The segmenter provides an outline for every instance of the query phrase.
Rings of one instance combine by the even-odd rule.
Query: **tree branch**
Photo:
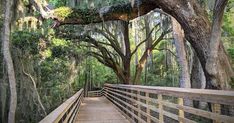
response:
[[[98,33],[103,35],[110,43],[110,45],[120,56],[121,57],[123,58],[124,56],[124,54],[122,53],[120,48],[116,42],[118,42],[118,40],[112,39],[108,36],[110,35],[108,35],[101,30],[96,28],[95,31]]]
[[[152,29],[151,30],[146,39],[139,43],[136,47],[131,54],[131,56],[134,55],[140,46],[149,39],[154,29],[158,27],[160,24],[159,22],[156,26],[155,24],[155,27]],[[158,29],[157,32],[159,31]]]
[[[60,12],[64,10],[58,8],[58,9],[53,10],[53,16],[52,18],[56,20],[61,24],[59,25],[68,24],[80,24],[99,23],[104,21],[117,20],[122,20],[127,21],[138,17],[140,12],[140,15],[142,15],[146,14],[152,10],[156,8],[155,5],[149,4],[149,2],[143,2],[143,3],[139,5],[139,9],[137,6],[132,7],[131,4],[131,3],[115,5],[116,6],[107,6],[102,8],[98,10],[92,9],[94,10],[89,10],[73,9],[69,8],[70,12],[67,16],[63,16],[59,14]]]
[[[103,55],[99,54],[98,53],[89,51],[88,53],[87,51],[87,55],[90,55],[97,59],[99,62],[111,68],[113,67],[110,63],[106,62],[106,61]]]
[[[177,57],[178,56],[174,53],[172,53],[174,52],[169,49],[165,48],[161,48],[159,49],[155,48],[154,50],[162,51],[163,50],[169,51],[173,56]]]

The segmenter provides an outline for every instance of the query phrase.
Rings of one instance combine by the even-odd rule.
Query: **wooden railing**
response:
[[[42,120],[38,123],[73,123],[76,118],[77,113],[80,105],[83,99],[83,89],[82,89],[77,92],[77,93],[67,100],[57,108],[48,115]]]
[[[88,97],[98,97],[102,96],[102,90],[99,90],[95,91],[88,91]]]
[[[104,95],[120,109],[120,110],[131,122],[146,123],[161,123],[165,122],[170,123],[178,122],[183,123],[209,122],[215,122],[234,123],[234,118],[232,113],[234,113],[234,92],[232,91],[213,90],[197,89],[192,89],[165,87],[157,87],[126,85],[116,85],[106,84],[104,88]],[[206,104],[207,109],[195,108],[192,105],[184,104],[184,102],[191,102],[196,100]],[[226,113],[222,110],[229,110]],[[213,112],[209,111],[213,108]]]

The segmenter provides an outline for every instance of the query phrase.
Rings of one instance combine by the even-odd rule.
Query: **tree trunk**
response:
[[[197,55],[193,49],[192,51],[191,51],[193,55],[192,54],[192,59],[194,59],[190,62],[192,62],[191,65],[192,63],[191,74],[191,88],[204,89],[206,85],[206,80],[201,64],[197,56]],[[197,101],[193,101],[193,103],[194,107],[198,108],[203,109],[207,106],[207,102]]]
[[[137,46],[139,42],[139,34],[138,31],[139,27],[138,23],[139,25],[137,18],[134,22],[133,20],[134,30],[134,34],[135,32],[134,37],[135,42],[134,40],[135,43],[135,46]],[[138,51],[136,51],[135,56],[135,65],[139,64],[138,63]]]
[[[117,30],[117,35],[115,36],[118,36],[118,40],[120,43],[121,48],[121,52],[125,55],[127,54],[125,54],[126,50],[125,45],[123,37],[123,30],[122,32],[123,28],[124,27],[118,25],[121,25],[121,21],[118,21],[117,25],[118,24],[117,26],[119,27],[116,27],[118,31]]]
[[[150,34],[151,29],[150,24],[150,17],[151,17],[150,15],[146,15],[144,19],[145,27],[145,34],[146,36],[150,35],[148,39],[145,43],[145,49],[147,49],[151,47],[153,42],[152,36]],[[150,52],[148,58],[146,59],[145,72],[145,80],[144,80],[145,82],[143,83],[147,84],[147,80],[148,66],[150,70],[149,63],[151,67],[153,67],[152,64],[153,55],[152,52]]]
[[[146,49],[139,61],[138,65],[136,65],[136,70],[133,83],[135,84],[139,84],[140,82],[141,73],[142,73],[144,67],[147,62],[147,59],[149,55],[152,51],[153,49],[158,43],[156,43],[155,46],[151,46],[150,48]]]
[[[17,103],[17,96],[16,83],[15,74],[14,70],[13,63],[10,51],[10,30],[11,14],[11,10],[12,2],[11,0],[7,0],[6,2],[5,0],[5,6],[4,23],[2,35],[3,49],[4,60],[6,64],[8,76],[9,85],[10,89],[10,101],[8,117],[8,123],[14,123],[15,121],[15,114]]]
[[[222,45],[222,42],[220,42],[218,53],[218,56],[217,65],[213,67],[217,67],[217,70],[219,70],[215,79],[213,79],[212,74],[211,76],[205,66],[208,61],[209,53],[208,55],[209,50],[210,40],[211,29],[211,25],[209,21],[208,16],[203,8],[202,9],[196,0],[164,0],[158,1],[160,0],[156,0],[151,2],[155,3],[166,12],[173,16],[180,24],[183,28],[185,33],[185,37],[190,43],[196,52],[200,61],[205,74],[207,83],[206,88],[215,89],[228,89],[232,78],[234,77],[234,73],[231,65],[227,55]],[[175,7],[178,6],[180,7]]]
[[[130,84],[131,82],[131,75],[130,71],[131,55],[131,51],[130,47],[129,34],[128,22],[124,21],[122,21],[121,24],[123,27],[123,37],[125,45],[125,56],[123,60],[122,58],[123,66],[123,70],[124,68],[123,72],[125,79],[124,84]]]
[[[188,65],[188,61],[186,56],[188,55],[186,55],[185,44],[184,33],[179,23],[173,18],[170,19],[172,19],[172,23],[173,33],[175,44],[177,55],[177,60],[179,64],[180,70],[180,87],[185,88],[191,88],[190,78]]]
[[[150,23],[150,15],[146,15],[144,19],[145,27],[145,34],[146,36],[150,35],[148,39],[145,44],[145,47],[146,49],[151,47],[153,42],[152,36],[150,34],[151,30]],[[149,54],[149,60],[150,58],[149,62],[153,57],[153,55],[151,51]]]
[[[218,55],[221,39],[221,29],[223,16],[225,7],[227,4],[228,0],[216,0],[213,12],[213,20],[211,34],[209,45],[208,57],[206,65],[206,69],[208,73],[211,77],[212,84],[213,83],[218,83],[218,81],[223,81],[218,79],[221,78],[225,79],[225,75],[219,77],[218,71],[219,71],[218,57],[219,53]],[[220,83],[220,85],[217,85],[224,89],[226,89],[230,88],[229,84],[227,83]],[[224,70],[223,72],[225,72]]]
[[[182,88],[191,88],[190,77],[189,72],[189,68],[186,51],[185,42],[184,34],[183,30],[178,22],[173,18],[171,18],[173,31],[173,35],[175,43],[176,50],[177,54],[177,59],[179,67],[180,73],[180,79],[179,86]],[[192,105],[192,101],[187,99],[184,99],[184,104],[188,106]]]
[[[193,58],[191,65],[192,63],[191,74],[191,88],[204,89],[205,89],[206,84],[206,80],[203,69],[202,68],[201,64],[197,56],[197,55],[194,50],[190,51],[193,52],[193,56],[192,60]]]

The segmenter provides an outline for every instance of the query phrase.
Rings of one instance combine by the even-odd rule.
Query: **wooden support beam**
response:
[[[140,122],[144,123],[144,122],[148,123],[152,121],[153,122],[157,122],[161,123],[164,122],[164,116],[177,121],[181,123],[196,123],[195,119],[190,119],[185,117],[185,112],[192,114],[201,118],[206,118],[214,121],[215,122],[219,122],[221,121],[225,123],[234,122],[234,117],[222,114],[221,113],[221,108],[220,103],[230,106],[233,106],[233,103],[231,103],[234,99],[234,92],[232,91],[214,90],[194,89],[180,88],[158,87],[141,86],[135,85],[115,85],[105,84],[105,92],[110,96],[118,103],[117,105],[121,107],[126,107],[123,109],[130,114],[135,118],[132,119],[136,119]],[[215,112],[208,111],[184,105],[184,100],[188,98],[192,100],[196,100],[206,102],[212,103]],[[170,112],[163,109],[167,107],[173,109],[178,110],[178,114]],[[174,97],[178,99],[177,101],[168,99],[163,99],[163,96],[167,96]],[[151,115],[150,111],[155,112],[159,114],[159,118],[158,120],[153,112]],[[149,94],[153,94],[158,96],[158,98],[154,97],[149,97]],[[130,101],[132,103],[136,104],[136,106],[129,104],[126,100]],[[139,107],[146,108],[146,111],[142,111]],[[140,92],[145,93],[145,95],[140,95]],[[137,114],[132,113],[135,111]],[[141,101],[145,99],[145,102]],[[136,92],[138,93],[133,93],[133,91]],[[145,117],[146,119],[142,118]]]
[[[158,94],[158,98],[159,104],[158,102],[159,114],[159,123],[164,123],[163,110],[163,106],[162,101],[163,99],[161,94]]]
[[[148,116],[147,114],[147,123],[150,123],[151,122],[150,115],[149,117],[150,113],[150,108],[147,106],[151,105],[148,103],[150,102],[149,93],[146,92],[145,94],[146,98],[146,102],[147,108],[146,109],[146,113],[149,114]]]
[[[183,120],[184,116],[184,110],[179,109],[179,118],[182,118]],[[181,107],[182,106],[184,105],[184,101],[183,98],[178,98],[178,103]],[[185,123],[184,122],[180,120],[179,122],[181,123]]]

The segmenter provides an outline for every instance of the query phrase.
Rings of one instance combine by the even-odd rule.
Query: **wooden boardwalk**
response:
[[[114,106],[111,102],[104,97],[92,97],[88,98],[84,98],[83,104],[82,102],[78,115],[78,116],[76,120],[76,123],[129,123],[129,122]]]

